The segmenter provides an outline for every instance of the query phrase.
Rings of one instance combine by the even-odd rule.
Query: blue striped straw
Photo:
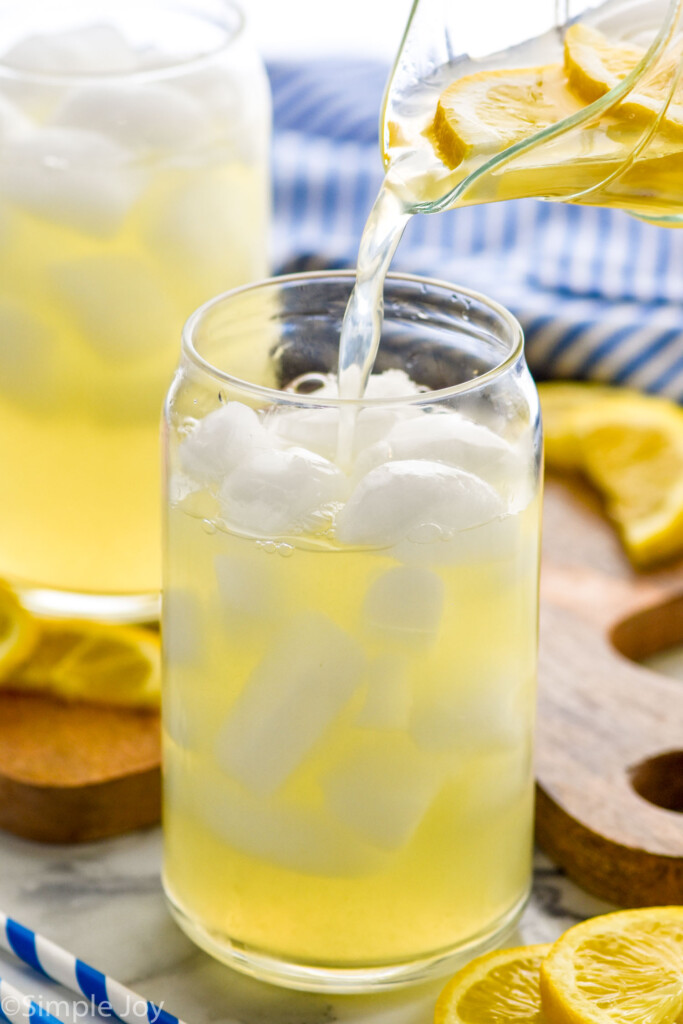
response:
[[[59,1020],[34,1002],[26,995],[0,977],[0,1020],[13,1024],[36,1024],[37,1021],[41,1021],[45,1024],[62,1024]]]
[[[134,992],[66,951],[54,943],[0,912],[0,947],[12,953],[37,972],[59,983],[74,993],[86,997],[102,1014],[114,1016],[126,1024],[184,1024],[178,1018],[152,1003],[145,1000]],[[36,1007],[46,1024],[58,1024],[55,1018]]]

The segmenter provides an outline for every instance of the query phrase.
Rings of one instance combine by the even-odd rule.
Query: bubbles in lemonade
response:
[[[176,362],[182,323],[198,304],[220,291],[266,273],[268,96],[262,70],[237,39],[225,50],[194,64],[127,36],[113,25],[96,23],[81,28],[19,38],[3,56],[0,71],[0,431],[5,439],[0,480],[0,572],[20,583],[73,591],[118,594],[157,591],[160,583],[158,433],[163,396]]]

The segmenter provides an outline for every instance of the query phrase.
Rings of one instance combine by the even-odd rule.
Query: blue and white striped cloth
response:
[[[645,224],[618,211],[523,200],[414,217],[392,263],[396,270],[434,276],[483,291],[509,307],[520,319],[526,332],[528,361],[536,376],[608,381],[656,392],[683,402],[683,230],[664,229]],[[388,68],[370,61],[335,60],[272,64],[269,68],[274,99],[275,265],[279,272],[327,267],[354,266],[362,227],[383,176],[377,141],[380,102]]]

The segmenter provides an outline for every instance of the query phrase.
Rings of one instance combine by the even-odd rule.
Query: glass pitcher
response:
[[[507,0],[488,0],[467,8],[450,0],[415,0],[385,95],[381,126],[384,157],[396,180],[403,178],[405,207],[411,212],[435,212],[451,207],[513,198],[532,197],[622,208],[640,217],[673,227],[683,223],[683,69],[682,0],[613,0],[592,4],[581,0],[531,0],[513,5]],[[460,108],[457,116],[466,120],[468,103],[472,103],[472,123],[477,122],[476,95],[494,86],[496,77],[506,90],[490,101],[501,128],[499,144],[476,144],[463,157],[435,146],[434,121],[447,86]],[[538,84],[528,131],[508,131],[522,69]],[[559,117],[543,117],[540,108],[548,99],[546,82],[564,74],[571,87]]]

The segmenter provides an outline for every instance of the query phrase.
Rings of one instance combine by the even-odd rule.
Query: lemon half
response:
[[[158,636],[149,630],[133,626],[105,625],[75,620],[40,619],[38,635],[30,657],[14,671],[7,685],[19,691],[46,692],[68,701],[78,700],[101,704],[146,708],[157,708],[160,702],[160,645]]]
[[[38,630],[32,617],[21,605],[14,593],[2,583],[0,583],[0,682],[4,680],[31,654],[36,642]]]
[[[539,970],[541,963],[551,947],[547,944],[496,951],[478,958],[461,970],[449,983],[439,996],[435,1012],[435,1024],[551,1024],[542,1012],[539,982]]]
[[[602,495],[607,513],[616,524],[629,557],[638,567],[646,567],[683,554],[683,408],[667,400],[622,388],[565,383],[539,385],[546,440],[546,463],[551,468],[581,470]]]
[[[568,930],[552,947],[540,967],[540,986],[543,1008],[550,1024],[675,1024],[683,1011],[683,906],[623,911],[590,919]]]

